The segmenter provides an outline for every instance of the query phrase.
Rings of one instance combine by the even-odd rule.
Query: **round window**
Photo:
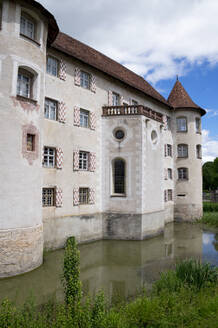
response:
[[[114,134],[115,138],[119,140],[123,139],[125,135],[124,131],[119,129],[120,130],[116,130]]]
[[[156,145],[158,138],[157,133],[154,129],[151,133],[151,139],[154,145],[155,143]]]

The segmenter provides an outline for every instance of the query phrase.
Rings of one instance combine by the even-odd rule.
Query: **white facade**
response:
[[[161,101],[138,89],[134,85],[105,72],[67,52],[59,50],[52,44],[58,32],[58,28],[52,15],[34,1],[17,1],[2,0],[0,4],[0,99],[0,157],[1,161],[0,192],[0,248],[2,252],[0,258],[0,277],[18,274],[32,269],[41,264],[43,247],[49,249],[63,247],[67,237],[74,235],[81,242],[105,238],[112,239],[144,239],[161,232],[165,223],[178,219],[191,220],[201,217],[202,211],[201,190],[202,186],[200,150],[196,153],[197,146],[201,147],[201,136],[199,127],[196,131],[196,119],[200,119],[203,110],[195,107],[176,108],[166,101]],[[188,156],[178,157],[178,144],[188,146]],[[186,118],[186,131],[178,131],[178,117]],[[115,171],[115,159],[123,161],[124,170]],[[120,140],[115,136],[118,129],[125,134]],[[47,63],[51,59],[54,66],[48,68]],[[119,101],[114,107],[112,101]]]

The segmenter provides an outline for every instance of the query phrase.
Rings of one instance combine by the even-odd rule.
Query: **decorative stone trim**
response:
[[[24,125],[22,127],[22,153],[23,157],[27,159],[28,162],[31,166],[33,163],[33,161],[37,159],[39,155],[39,133],[36,127],[31,123],[30,124]],[[28,151],[27,148],[27,134],[31,134],[35,136],[34,145],[34,150],[32,151]]]

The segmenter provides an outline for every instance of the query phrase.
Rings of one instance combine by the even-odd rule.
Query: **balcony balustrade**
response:
[[[143,115],[151,119],[153,119],[161,123],[163,123],[163,116],[161,113],[154,111],[148,107],[141,105],[125,105],[121,106],[103,106],[103,115],[101,116],[112,116],[131,115]]]

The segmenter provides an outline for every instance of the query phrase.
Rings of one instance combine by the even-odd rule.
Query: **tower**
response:
[[[206,112],[206,111],[194,103],[178,79],[177,80],[168,98],[170,105],[174,107],[173,122],[174,148],[174,160],[175,202],[174,215],[175,219],[193,220],[202,216],[202,177],[201,132],[201,118]]]

